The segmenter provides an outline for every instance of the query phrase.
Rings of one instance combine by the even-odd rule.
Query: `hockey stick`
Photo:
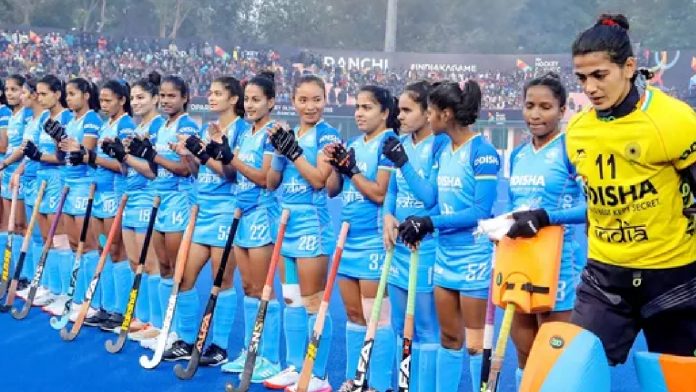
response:
[[[142,355],[139,359],[140,365],[147,369],[152,369],[160,364],[166,345],[167,337],[169,333],[174,315],[179,289],[187,261],[191,242],[199,208],[198,203],[192,207],[189,222],[183,235],[182,242],[178,250],[173,279],[173,284],[165,314],[163,325],[157,338],[157,344],[152,358],[148,359],[146,355]]]
[[[334,253],[330,272],[329,273],[323,295],[322,301],[319,307],[314,326],[312,336],[308,345],[306,354],[297,386],[297,392],[306,392],[311,378],[315,360],[318,352],[324,326],[324,322],[328,309],[333,287],[335,282],[345,242],[350,225],[348,222],[343,222]]]
[[[244,392],[248,391],[250,385],[265,322],[265,318],[268,305],[271,296],[276,267],[279,259],[286,228],[289,217],[289,210],[284,209],[281,215],[279,227],[270,263],[262,293],[261,299],[248,349],[243,372],[240,376],[240,383],[238,387],[234,387],[233,383],[226,383],[226,392]]]
[[[199,366],[200,357],[207,337],[218,296],[221,287],[225,269],[228,261],[241,215],[241,210],[236,208],[234,216],[223,252],[221,261],[217,271],[212,289],[200,324],[196,342],[194,344],[190,360],[185,368],[180,364],[175,365],[174,370],[176,376],[181,379],[191,379],[196,372]]]
[[[390,268],[394,251],[392,247],[387,253],[385,261],[383,265],[377,291],[371,313],[368,327],[365,337],[354,379],[349,387],[352,392],[359,392],[366,391],[368,387],[367,376],[371,354],[374,344],[374,340],[381,312],[381,307],[385,292]]]
[[[12,198],[9,219],[8,233],[6,246],[4,251],[3,260],[2,275],[0,281],[0,299],[4,296],[8,287],[10,279],[9,278],[11,265],[12,251],[12,246],[15,227],[15,218],[17,206],[17,202],[19,190],[18,185],[12,189]]]
[[[510,335],[511,327],[514,316],[516,306],[513,302],[509,302],[506,306],[498,337],[495,348],[494,355],[491,361],[490,369],[490,373],[488,377],[488,381],[485,392],[495,392],[497,388],[498,377],[502,367],[508,339]]]
[[[135,274],[133,285],[129,295],[129,300],[125,312],[119,335],[115,343],[112,339],[105,341],[105,347],[109,353],[116,353],[122,350],[129,331],[131,322],[133,317],[136,303],[142,278],[142,273],[152,235],[157,214],[161,199],[159,196],[155,196],[154,198],[146,234],[140,256],[139,262]]]
[[[482,361],[480,376],[481,381],[479,391],[484,392],[487,390],[489,376],[491,369],[492,352],[495,329],[495,306],[493,302],[493,296],[494,274],[492,274],[489,289],[486,312],[485,319]],[[494,271],[495,253],[495,249],[491,261],[492,259],[491,271]]]
[[[402,357],[399,368],[399,375],[398,392],[408,392],[410,388],[411,360],[412,354],[412,341],[414,333],[414,316],[415,310],[416,288],[418,271],[419,257],[418,249],[414,249],[411,253],[409,271],[409,278],[407,296],[407,304],[404,325],[402,352]]]
[[[63,312],[60,318],[55,317],[51,317],[50,322],[51,327],[57,330],[60,330],[67,325],[69,320],[70,308],[72,304],[77,280],[77,276],[80,266],[90,219],[92,210],[94,196],[96,187],[94,182],[90,187],[89,195],[78,245],[71,271],[71,278],[67,293],[68,299],[65,304]]]
[[[110,251],[110,249],[116,234],[121,228],[122,216],[129,196],[125,193],[122,198],[117,211],[107,239],[104,245],[97,265],[93,276],[87,288],[84,301],[77,318],[70,331],[63,327],[60,333],[61,338],[66,341],[72,341],[79,333],[82,327],[87,314],[95,291],[99,282],[102,271]]]
[[[61,197],[43,247],[42,252],[37,268],[30,286],[29,294],[21,311],[14,309],[11,310],[12,317],[18,320],[24,319],[28,315],[37,291],[43,272],[49,251],[52,245],[53,240],[62,212],[69,189],[69,186],[64,186],[62,192]],[[35,209],[39,209],[39,205],[35,205]]]
[[[5,304],[0,308],[0,312],[5,313],[9,311],[13,306],[17,288],[21,273],[31,241],[33,229],[36,223],[39,214],[38,209],[34,209],[26,230],[17,264],[15,267],[14,275],[9,287],[8,293]],[[36,198],[35,205],[40,205],[47,185],[47,181],[42,181]]]

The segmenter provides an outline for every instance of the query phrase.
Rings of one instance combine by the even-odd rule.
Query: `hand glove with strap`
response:
[[[346,150],[345,146],[341,144],[337,144],[334,151],[334,155],[330,162],[341,174],[345,175],[349,178],[351,178],[355,175],[360,173],[359,169],[356,162],[354,149]]]
[[[143,139],[137,138],[133,138],[129,146],[129,153],[134,156],[144,159],[150,162],[150,163],[154,163],[154,160],[157,155],[157,152],[151,142],[148,138]]]
[[[185,147],[197,158],[198,158],[201,164],[205,165],[210,158],[210,156],[207,152],[204,146],[202,141],[199,137],[195,135],[191,135],[186,139],[185,143]]]
[[[43,127],[44,130],[54,141],[59,142],[67,136],[65,129],[59,122],[52,119],[48,119],[45,123]]]
[[[119,138],[116,138],[112,141],[104,141],[102,144],[102,151],[108,156],[117,160],[121,163],[123,163],[127,154],[124,146]]]
[[[515,238],[519,237],[528,238],[534,237],[538,232],[542,228],[550,225],[550,220],[547,212],[543,209],[533,209],[535,210],[513,212],[512,217],[515,221],[506,235],[511,238]]]
[[[392,161],[397,168],[401,168],[408,160],[408,157],[405,151],[403,144],[399,140],[399,139],[393,136],[389,136],[385,141],[382,148],[382,153],[391,161]]]
[[[210,156],[211,158],[221,162],[224,165],[228,165],[234,159],[234,155],[231,150],[227,136],[223,134],[221,143],[216,142],[212,140],[208,143],[206,147],[206,151]]]
[[[286,157],[293,162],[300,156],[303,154],[303,149],[300,147],[293,130],[286,130],[280,127],[275,133],[270,136],[270,142],[278,152]]]
[[[412,246],[416,246],[419,242],[429,234],[434,233],[434,227],[431,218],[427,216],[410,216],[400,224],[398,228],[399,235],[405,243]]]
[[[39,150],[37,146],[30,140],[28,140],[23,150],[23,154],[28,158],[34,161],[40,161],[42,154]]]

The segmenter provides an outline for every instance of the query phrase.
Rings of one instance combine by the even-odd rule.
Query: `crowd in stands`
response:
[[[205,96],[211,81],[221,75],[232,75],[241,80],[247,79],[264,69],[275,70],[278,89],[278,102],[289,103],[293,81],[305,72],[316,73],[326,80],[328,87],[328,99],[330,104],[340,106],[353,104],[353,98],[360,86],[367,84],[378,84],[400,92],[407,83],[426,78],[432,80],[448,79],[462,81],[468,78],[474,78],[482,85],[484,100],[483,107],[490,109],[513,109],[522,107],[520,90],[525,80],[535,76],[532,70],[520,70],[503,72],[494,70],[473,72],[452,73],[391,69],[385,71],[378,68],[359,70],[323,65],[320,55],[302,51],[291,58],[282,58],[278,52],[272,50],[264,51],[244,50],[238,47],[226,52],[206,42],[192,42],[184,45],[153,39],[127,37],[119,38],[80,32],[50,32],[42,34],[25,31],[9,31],[0,29],[0,77],[13,73],[55,74],[65,78],[80,75],[89,78],[96,83],[113,78],[133,81],[154,70],[164,74],[178,74],[189,82],[193,96]],[[565,69],[560,73],[569,92],[580,91],[570,69]]]

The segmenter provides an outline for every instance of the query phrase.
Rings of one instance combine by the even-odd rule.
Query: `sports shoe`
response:
[[[67,295],[60,295],[56,297],[54,302],[47,306],[42,307],[42,310],[52,315],[57,316],[62,315],[65,305],[69,298]]]
[[[193,349],[193,345],[187,343],[182,340],[177,340],[170,349],[166,350],[163,354],[162,359],[166,361],[189,360]]]
[[[261,383],[266,380],[278,374],[281,370],[279,363],[274,363],[263,357],[257,357],[254,369],[251,380],[251,383]]]
[[[332,392],[332,388],[330,384],[327,379],[322,379],[317,377],[313,375],[310,380],[308,385],[307,392]],[[285,392],[297,392],[297,385],[296,383],[291,386],[285,388]]]
[[[29,286],[19,290],[16,292],[16,296],[26,301],[27,297],[29,293]]]
[[[108,332],[120,333],[120,328],[122,324],[124,319],[123,315],[113,312],[115,313],[110,313],[108,318],[102,322],[99,326],[100,330]]]
[[[54,294],[47,290],[45,292],[46,294],[40,296],[38,291],[37,290],[37,294],[34,298],[34,302],[33,300],[32,306],[40,307],[44,307],[49,305],[53,303],[58,297],[58,296]]]
[[[77,305],[73,303],[69,317],[70,322],[76,323],[74,322],[76,322],[80,312],[81,306],[81,304]],[[98,310],[91,307],[89,307],[87,313],[85,317],[85,321],[90,318],[94,317],[98,312]]]
[[[128,334],[128,338],[133,341],[141,341],[155,338],[160,334],[160,330],[148,323],[146,323],[143,328],[139,330]]]
[[[150,339],[141,340],[140,343],[141,347],[152,350],[156,350],[159,334],[155,337]],[[178,340],[178,336],[175,332],[171,332],[166,339],[165,350],[169,349],[174,345],[172,344]]]
[[[237,358],[232,361],[222,366],[221,370],[224,372],[235,373],[240,373],[243,371],[246,360],[247,353],[246,349],[242,349],[240,353]]]
[[[227,351],[215,344],[212,344],[206,348],[200,358],[199,365],[202,366],[211,366],[213,367],[222,365],[228,362],[228,358]]]
[[[293,385],[297,383],[299,379],[299,373],[293,364],[276,375],[264,381],[264,387],[271,389],[276,389],[281,390],[285,388]]]
[[[86,318],[85,317],[84,324],[85,325],[95,327],[99,327],[103,322],[109,318],[110,314],[104,310],[103,309],[99,309],[92,317]]]
[[[18,290],[23,290],[28,287],[29,287],[30,281],[26,278],[21,278],[18,280],[17,289]]]

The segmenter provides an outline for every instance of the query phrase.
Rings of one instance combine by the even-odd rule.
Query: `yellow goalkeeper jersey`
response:
[[[682,209],[690,204],[691,196],[689,187],[681,178],[677,170],[683,170],[696,162],[696,114],[688,105],[649,86],[638,103],[638,108],[626,116],[610,120],[600,119],[592,109],[576,114],[569,123],[566,140],[568,156],[582,178],[587,199],[589,258],[605,263],[623,267],[652,269],[677,267],[696,261],[695,219],[683,216]]]

